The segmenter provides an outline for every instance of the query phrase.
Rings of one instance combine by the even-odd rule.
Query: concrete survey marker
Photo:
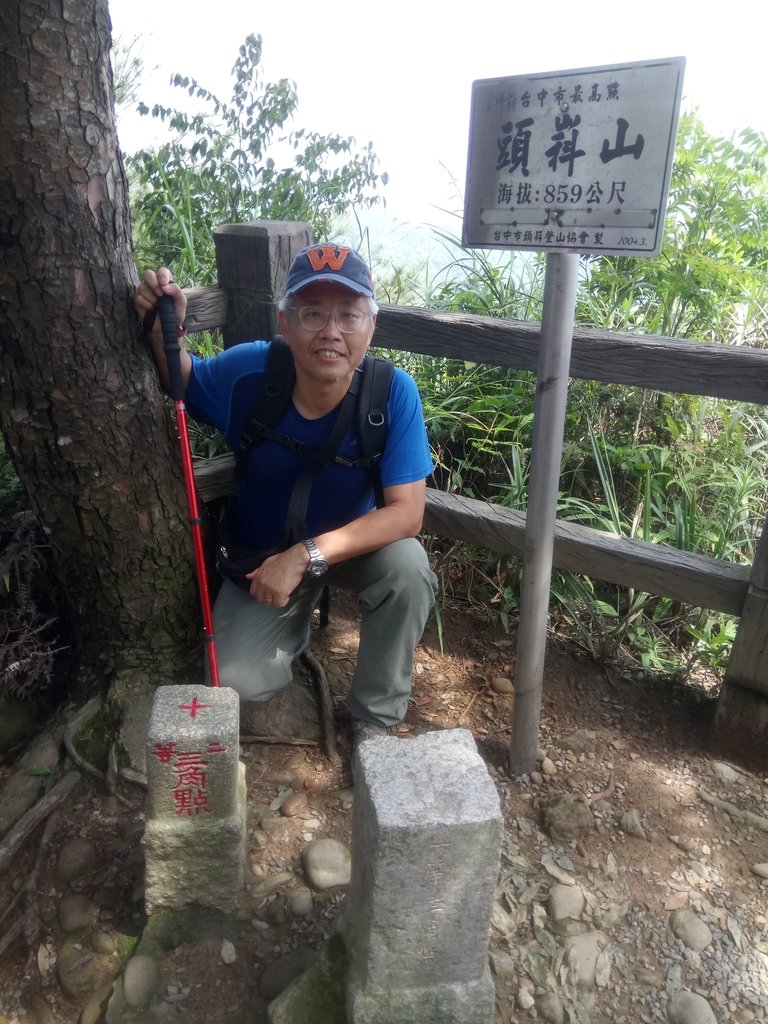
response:
[[[144,839],[146,854],[146,913],[195,907],[232,911],[238,906],[245,880],[246,799],[244,766],[239,762],[239,697],[232,688],[209,688],[194,685],[158,686],[153,705],[146,743],[147,772],[149,789],[148,816]]]
[[[431,732],[413,739],[377,738],[362,744],[357,755],[352,845],[352,876],[343,931],[350,961],[347,992],[347,1013],[354,1024],[492,1024],[494,1012],[494,987],[488,970],[488,942],[504,821],[496,790],[468,730]]]

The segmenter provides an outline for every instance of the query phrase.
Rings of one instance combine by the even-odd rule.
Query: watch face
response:
[[[311,577],[321,577],[328,571],[328,563],[323,557],[316,544],[311,540],[305,540],[304,543],[310,555],[310,561],[306,571]]]

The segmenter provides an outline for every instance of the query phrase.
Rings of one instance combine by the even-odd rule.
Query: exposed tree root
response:
[[[610,800],[614,794],[615,790],[614,774],[611,770],[608,781],[604,790],[591,794],[588,799],[588,803],[593,804],[597,803],[602,800]]]
[[[89,762],[80,754],[75,745],[75,739],[78,734],[101,710],[104,700],[100,697],[94,697],[84,705],[72,718],[66,726],[63,739],[69,757],[81,770],[104,782],[110,794],[126,806],[130,807],[131,803],[118,789],[119,779],[122,778],[147,788],[146,777],[127,769],[120,770],[117,765],[116,748],[113,743],[110,748],[108,768],[106,772],[102,772]]]
[[[768,818],[762,816],[750,811],[741,809],[729,802],[721,799],[710,793],[702,787],[699,787],[698,794],[700,798],[714,807],[725,812],[733,819],[741,822],[745,824],[754,826],[764,831],[768,832]]]
[[[117,759],[116,743],[110,746],[107,770],[105,774],[105,782],[109,793],[125,806],[132,807],[131,802],[118,790],[120,775]]]
[[[105,781],[111,794],[129,806],[129,801],[117,791],[120,774],[117,767],[114,745],[110,751],[109,769],[105,775],[81,755],[75,745],[76,736],[100,711],[103,703],[101,697],[94,697],[77,711],[64,728],[62,741],[69,757],[78,770],[68,772],[32,807],[23,814],[0,841],[0,871],[5,870],[18,852],[42,822],[46,822],[38,847],[33,868],[23,887],[3,913],[4,920],[23,896],[25,907],[23,913],[0,938],[0,955],[18,939],[23,937],[31,958],[34,954],[42,927],[38,901],[38,878],[50,849],[51,838],[55,830],[58,809],[67,802],[81,778],[81,772]],[[140,782],[139,773],[131,773],[131,781]]]
[[[276,745],[303,746],[318,746],[317,741],[303,738],[293,737],[278,737],[271,735],[245,735],[241,734],[239,738],[241,744],[261,743]]]
[[[29,837],[43,821],[68,799],[81,778],[80,773],[76,771],[69,771],[30,810],[26,812],[0,842],[0,871],[5,870],[13,858]]]
[[[19,816],[0,841],[0,870],[4,870],[29,837],[70,795],[81,776],[82,772],[103,780],[104,775],[79,754],[74,745],[75,736],[99,711],[102,703],[101,698],[97,697],[89,701],[74,714],[64,727],[58,725],[51,734],[55,738],[56,748],[62,742],[71,760],[79,770],[66,772],[43,797]],[[53,759],[51,765],[51,775],[55,766]]]
[[[19,902],[23,895],[24,890],[21,887],[13,896],[8,904],[0,915],[0,923],[5,920],[5,918],[9,916],[18,902]],[[0,947],[0,953],[3,951]]]
[[[148,789],[148,781],[146,775],[136,770],[127,767],[123,767],[119,769],[120,778],[121,778],[144,789]]]
[[[460,720],[466,716],[476,701],[483,691],[478,689],[473,695],[466,706],[453,721],[453,725],[456,726]],[[504,731],[503,729],[498,731]]]
[[[14,944],[16,940],[22,936],[23,930],[23,918],[17,919],[0,939],[0,957]]]
[[[11,773],[0,786],[0,836],[4,835],[40,797],[43,783],[53,781],[59,774],[64,723],[52,722],[45,725],[37,735],[33,737],[25,749],[16,759]]]
[[[80,770],[100,780],[104,780],[104,774],[79,754],[74,743],[74,739],[84,726],[90,722],[98,713],[101,709],[103,702],[101,697],[94,697],[81,707],[77,713],[70,719],[65,728],[63,739],[69,757]]]
[[[340,765],[341,759],[336,744],[335,726],[332,703],[326,675],[321,665],[309,651],[305,651],[301,656],[308,666],[316,687],[317,699],[327,758],[335,765]]]
[[[38,848],[32,869],[25,882],[3,915],[4,917],[20,899],[24,898],[24,912],[0,938],[0,957],[21,937],[24,941],[31,959],[35,954],[35,950],[42,928],[42,920],[38,901],[39,878],[47,856],[50,852],[51,839],[55,831],[58,819],[58,814],[51,814],[46,823]]]
[[[30,961],[36,954],[36,950],[42,929],[42,920],[38,898],[40,874],[50,853],[51,840],[55,832],[58,821],[58,813],[54,813],[47,819],[37,851],[34,864],[31,872],[24,885],[25,903],[25,909],[22,923],[23,935],[29,954]],[[28,961],[27,968],[31,965]]]

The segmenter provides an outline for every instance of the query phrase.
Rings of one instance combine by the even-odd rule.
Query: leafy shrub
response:
[[[216,224],[258,220],[309,221],[318,237],[327,237],[334,221],[352,207],[366,207],[378,201],[374,190],[388,179],[377,172],[378,161],[370,145],[356,152],[354,138],[320,134],[303,129],[288,131],[285,126],[296,113],[298,98],[293,84],[285,78],[274,83],[262,82],[259,72],[262,49],[261,36],[248,35],[232,69],[234,82],[230,100],[221,100],[195,79],[175,73],[170,82],[201,102],[204,109],[193,116],[179,109],[139,104],[139,112],[160,119],[169,129],[169,140],[157,149],[144,149],[127,158],[136,259],[140,266],[172,266],[177,280],[184,285],[214,283],[216,269],[212,229]]]

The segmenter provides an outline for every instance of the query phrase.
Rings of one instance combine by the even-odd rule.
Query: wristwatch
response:
[[[328,570],[328,563],[321,553],[313,539],[306,539],[303,542],[309,554],[309,563],[306,570],[307,575],[316,578],[324,576]]]

